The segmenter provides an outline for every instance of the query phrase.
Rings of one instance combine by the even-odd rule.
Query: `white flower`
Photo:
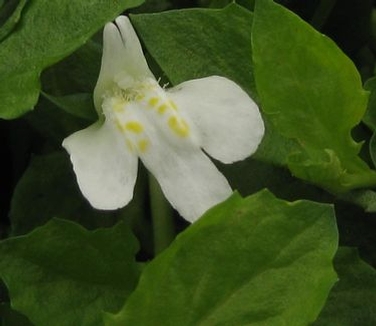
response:
[[[226,78],[215,76],[188,81],[170,89],[161,88],[149,69],[136,34],[128,18],[120,15],[116,20],[116,24],[108,23],[104,29],[103,52],[101,71],[94,93],[94,103],[99,115],[99,121],[85,129],[75,133],[65,139],[62,145],[70,154],[80,189],[92,206],[98,209],[116,209],[125,206],[132,198],[137,174],[138,158],[157,179],[166,197],[177,211],[187,220],[193,222],[212,206],[228,198],[232,191],[227,181],[204,152],[225,163],[241,160],[252,154],[258,147],[264,132],[264,125],[257,106],[241,88]]]

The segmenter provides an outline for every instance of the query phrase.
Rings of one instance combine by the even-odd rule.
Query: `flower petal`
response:
[[[197,219],[207,210],[213,206],[226,199],[231,195],[232,191],[226,179],[217,169],[211,161],[191,139],[179,139],[180,136],[167,133],[161,125],[156,128],[146,128],[149,130],[148,141],[150,143],[147,150],[139,153],[141,159],[145,166],[155,177],[159,183],[166,197],[174,208],[188,221],[193,222]]]
[[[194,222],[206,211],[213,206],[225,200],[231,195],[232,191],[225,177],[221,174],[210,160],[201,150],[191,151],[181,151],[177,153],[170,148],[165,148],[164,152],[156,151],[151,156],[143,155],[142,160],[145,165],[157,179],[166,197],[174,208],[180,213],[180,215],[190,222]]]
[[[201,145],[209,155],[225,163],[229,163],[244,159],[255,152],[264,134],[264,124],[257,106],[253,100],[235,83],[225,78],[217,76],[213,76],[205,78],[198,79],[185,82],[169,90],[169,96],[188,119],[191,120],[196,127],[201,139]]]
[[[116,24],[112,23],[106,23],[103,34],[103,51],[101,68],[98,80],[94,92],[94,101],[97,111],[101,113],[101,105],[105,91],[111,90],[117,80],[127,76],[134,79],[142,79],[148,77],[154,77],[149,68],[143,54],[141,45],[137,36],[127,16],[120,16],[115,20]]]
[[[79,186],[83,194],[94,208],[101,209],[116,209],[124,206],[133,198],[133,191],[137,175],[137,167],[138,161],[137,157],[129,152],[118,136],[108,123],[101,124],[95,123],[87,128],[77,132],[66,138],[63,142],[63,147],[69,152]]]

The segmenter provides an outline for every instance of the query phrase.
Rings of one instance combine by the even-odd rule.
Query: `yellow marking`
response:
[[[151,107],[155,108],[157,105],[159,101],[159,98],[157,97],[153,97],[149,99],[148,103]]]
[[[177,109],[177,106],[174,101],[170,100],[168,101],[170,102],[168,102],[170,106],[173,110],[177,111],[178,107]]]
[[[181,137],[186,137],[189,133],[189,127],[185,120],[177,117],[175,116],[171,116],[168,120],[168,124],[172,131]]]
[[[159,106],[158,109],[157,108],[159,114],[163,115],[166,111],[168,109],[168,105],[167,104],[163,104]]]
[[[130,152],[133,152],[134,150],[134,146],[132,142],[128,139],[126,137],[125,142],[125,143]]]
[[[149,147],[150,144],[148,140],[146,139],[142,139],[138,141],[138,148],[141,153],[142,153],[146,152]]]
[[[142,124],[136,121],[128,121],[124,126],[125,130],[135,133],[139,134],[139,133],[143,132],[144,128],[143,128]]]

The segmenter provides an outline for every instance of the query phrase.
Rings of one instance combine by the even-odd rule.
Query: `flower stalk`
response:
[[[173,240],[175,236],[174,218],[173,217],[174,213],[172,208],[167,201],[156,179],[149,173],[149,187],[150,205],[152,221],[153,231],[154,252],[155,256],[157,255],[170,245]]]

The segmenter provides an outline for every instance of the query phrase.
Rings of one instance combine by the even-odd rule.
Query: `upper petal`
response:
[[[77,132],[66,138],[63,143],[63,147],[69,152],[70,156],[79,186],[83,194],[93,207],[99,209],[116,209],[124,206],[133,198],[133,191],[137,175],[137,169],[138,159],[126,149],[125,143],[121,141],[116,133],[106,121],[103,125],[96,123],[85,129]]]
[[[264,134],[264,124],[258,108],[254,101],[236,84],[228,79],[217,76],[212,76],[206,78],[198,79],[185,82],[169,90],[169,96],[176,104],[179,109],[192,121],[196,128],[201,140],[201,145],[209,155],[225,163],[229,163],[244,159],[255,152]]]
[[[103,36],[103,50],[101,68],[98,80],[94,92],[94,101],[97,111],[101,113],[101,105],[105,92],[112,89],[117,80],[127,77],[134,79],[142,79],[148,77],[154,77],[149,68],[143,54],[141,45],[137,36],[127,16],[120,16],[115,20],[116,24],[110,23],[105,25]]]

